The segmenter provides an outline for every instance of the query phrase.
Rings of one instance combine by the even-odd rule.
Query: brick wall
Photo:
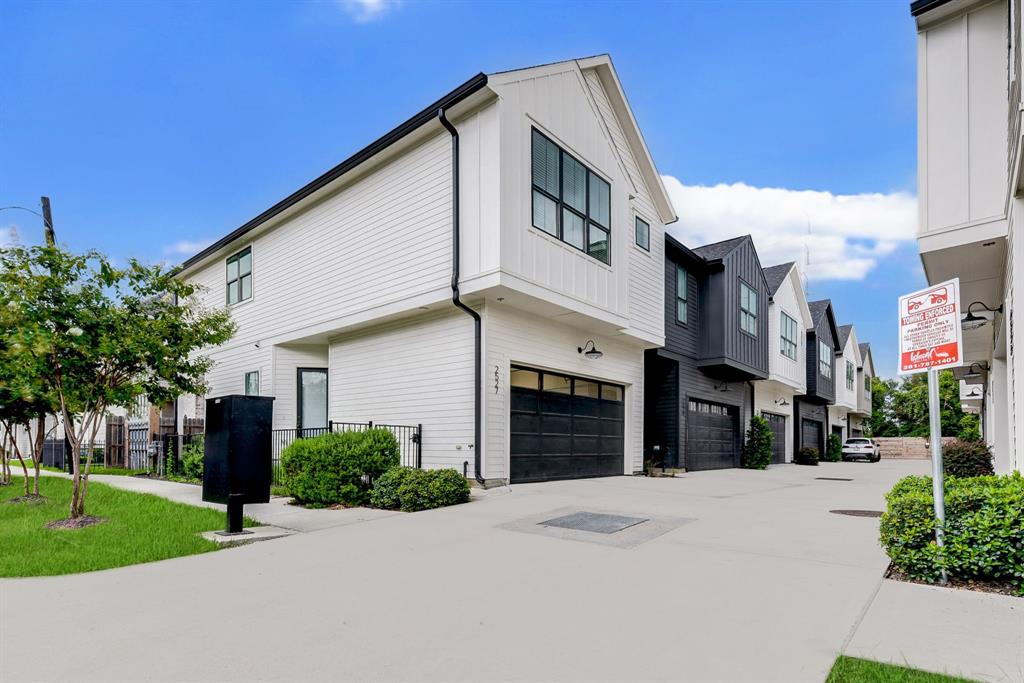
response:
[[[929,458],[928,437],[872,437],[880,446],[881,456],[885,458],[900,458],[923,459]],[[955,440],[955,437],[943,437],[941,441],[945,444]]]

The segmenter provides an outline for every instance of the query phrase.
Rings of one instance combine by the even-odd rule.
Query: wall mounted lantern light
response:
[[[784,407],[790,405],[790,403],[784,398],[780,398],[775,400],[775,405]]]
[[[583,347],[578,347],[578,352],[587,358],[593,360],[599,359],[603,357],[603,353],[597,349],[593,340],[588,340]]]
[[[1001,305],[996,308],[992,308],[980,301],[974,301],[967,308],[967,314],[962,318],[961,323],[963,329],[968,330],[978,329],[986,324],[989,320],[985,317],[973,314],[972,309],[975,305],[980,306],[987,311],[995,313],[1003,313],[1003,306]]]
[[[961,378],[966,380],[971,379],[977,379],[982,376],[981,371],[982,370],[988,371],[988,364],[976,362],[970,365],[967,372],[963,374]],[[974,368],[979,368],[979,370],[975,370]]]

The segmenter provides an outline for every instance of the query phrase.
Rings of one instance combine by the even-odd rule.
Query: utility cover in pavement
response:
[[[539,525],[605,534],[612,534],[647,521],[649,519],[608,514],[587,512],[578,512],[540,522]]]

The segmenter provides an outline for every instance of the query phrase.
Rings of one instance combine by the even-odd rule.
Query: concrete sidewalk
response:
[[[267,504],[245,505],[244,514],[264,524],[301,532],[315,531],[368,521],[403,513],[366,508],[336,509],[309,509],[288,504],[289,498],[275,497]],[[133,476],[113,475],[90,475],[90,481],[102,483],[116,488],[159,496],[173,501],[226,511],[226,505],[202,501],[202,487],[198,485]],[[55,473],[49,473],[58,476],[69,476]]]
[[[7,681],[649,681],[823,681],[877,589],[888,561],[878,544],[878,519],[831,514],[832,509],[883,509],[883,494],[901,476],[926,472],[926,461],[823,464],[819,467],[774,466],[765,471],[728,470],[688,474],[675,479],[623,477],[513,486],[464,505],[349,524],[201,555],[72,576],[0,580],[0,632],[18,636],[0,639],[0,680]],[[581,531],[574,538],[523,532],[521,525],[568,511],[593,511],[652,519],[684,518],[687,522],[627,548],[586,541]],[[136,634],[160,646],[112,646],[111,634]],[[53,641],[55,622],[84,624],[74,637]]]
[[[1024,679],[1024,598],[924,585],[885,579],[845,651],[847,655],[963,677],[973,680],[1001,683],[1021,683]]]

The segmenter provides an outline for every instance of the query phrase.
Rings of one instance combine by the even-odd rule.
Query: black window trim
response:
[[[515,387],[519,389],[543,392],[544,375],[550,375],[570,379],[569,396],[575,396],[575,381],[580,380],[593,383],[598,385],[598,400],[618,404],[625,404],[626,386],[622,384],[590,377],[577,375],[567,371],[548,370],[515,363],[510,365],[510,372],[517,370],[532,372],[538,374],[538,383],[536,388]],[[622,391],[622,401],[603,398],[603,390],[605,386],[615,387]]]
[[[254,273],[254,263],[252,245],[249,244],[226,258],[224,262],[225,266],[225,301],[227,306],[236,306],[252,300],[255,292],[253,271]],[[251,291],[249,297],[242,298],[242,286],[241,284],[243,276],[239,270],[234,280],[227,280],[227,269],[232,262],[240,263],[242,257],[247,254],[250,256],[250,271],[245,275],[249,276],[251,284]],[[231,302],[230,297],[230,292],[232,287],[236,287],[238,298],[235,302]]]
[[[257,396],[261,395],[260,380],[260,369],[250,370],[245,372],[243,378],[243,391],[245,395]],[[256,375],[256,394],[249,394],[248,389],[248,380],[250,375]]]
[[[689,317],[689,271],[684,265],[674,262],[675,268],[675,278],[676,282],[675,293],[676,308],[674,317],[676,324],[684,327],[688,327]],[[685,298],[681,300],[685,303],[686,320],[679,320],[679,302],[681,301],[679,297],[679,277],[681,271],[686,277],[684,289]]]
[[[741,333],[745,334],[753,339],[758,339],[760,327],[759,322],[760,293],[742,277],[738,276],[740,284],[739,290],[738,315],[739,329]],[[743,297],[742,299],[743,286],[745,286],[753,292],[757,300],[757,310],[750,312],[743,308]],[[743,313],[753,316],[756,333],[752,333],[743,328]]]
[[[817,362],[818,360],[818,372],[820,376],[834,383],[834,367],[835,353],[831,346],[821,339],[818,339]],[[828,351],[828,363],[824,363],[823,358],[823,351]],[[827,367],[828,374],[822,371]]]
[[[307,431],[302,428],[302,374],[305,372],[314,372],[323,373],[325,377],[325,387],[327,399],[327,411],[325,428],[308,428],[308,430],[325,429],[330,423],[330,375],[328,367],[304,366],[296,368],[296,392],[295,396],[296,406],[296,429],[300,436],[303,431]]]
[[[651,223],[638,213],[634,213],[634,245],[644,251],[650,254],[650,229]],[[647,227],[647,247],[645,247],[636,240],[637,222],[643,222]]]
[[[567,150],[535,126],[531,126],[530,145],[530,173],[531,177],[530,208],[530,226],[599,262],[611,267],[612,243],[612,225],[605,226],[595,219],[590,219],[590,177],[591,173],[609,186],[609,223],[612,222],[611,182]],[[533,135],[534,131],[559,150],[559,173],[558,186],[559,196],[554,196],[544,188],[537,186],[533,181],[532,163],[533,155]],[[585,199],[586,211],[584,215],[578,210],[562,200],[564,172],[564,158],[567,155],[585,169]],[[556,203],[556,236],[533,224],[534,204],[534,190]],[[583,249],[563,239],[563,208],[568,210],[583,220],[584,231],[583,238]],[[607,234],[607,261],[603,261],[588,251],[590,243],[590,226],[591,222]]]
[[[798,342],[799,336],[799,325],[794,317],[790,316],[785,310],[780,308],[780,354],[794,362],[798,361],[799,353],[799,346]],[[785,335],[785,326],[784,324],[786,319],[792,321],[793,325],[794,339],[788,339]],[[794,355],[790,356],[785,352],[786,342],[792,345]]]

